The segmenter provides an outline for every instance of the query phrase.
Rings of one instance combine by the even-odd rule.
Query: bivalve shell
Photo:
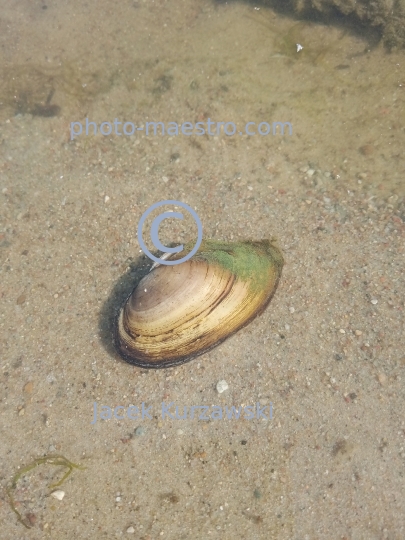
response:
[[[209,350],[246,325],[266,308],[276,289],[284,262],[280,249],[270,240],[228,243],[205,239],[195,255],[187,261],[176,265],[157,265],[137,285],[120,310],[115,330],[115,344],[120,355],[131,364],[147,368],[162,368],[184,363]],[[181,253],[170,256],[170,260],[180,259],[185,255]]]

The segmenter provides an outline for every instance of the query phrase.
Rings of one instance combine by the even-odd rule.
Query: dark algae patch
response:
[[[58,115],[61,109],[60,102],[67,103],[73,100],[77,104],[82,104],[111,89],[113,76],[104,75],[98,72],[91,72],[82,73],[78,67],[72,63],[65,63],[55,67],[32,65],[17,65],[6,67],[0,71],[0,109],[9,109],[15,114],[29,114],[42,117],[53,117]]]

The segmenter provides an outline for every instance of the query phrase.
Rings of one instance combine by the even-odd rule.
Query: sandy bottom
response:
[[[146,2],[37,5],[3,2],[1,28],[0,136],[1,370],[1,474],[0,523],[2,539],[160,539],[401,540],[405,537],[404,304],[405,195],[404,122],[405,99],[404,54],[387,54],[346,29],[303,24],[251,5],[185,2]],[[126,293],[151,263],[139,250],[137,223],[150,205],[164,199],[183,201],[195,209],[203,224],[204,237],[227,241],[276,237],[286,260],[280,285],[268,309],[250,325],[207,354],[177,368],[144,371],[121,361],[112,350],[112,320]],[[292,136],[132,136],[79,136],[71,141],[69,125],[87,119],[96,122],[200,122],[292,122]],[[250,420],[161,418],[162,402],[183,406],[260,406],[266,417]],[[79,465],[57,489],[65,491],[63,501],[50,496],[49,485],[63,477],[63,469],[44,463],[20,478],[12,492],[18,512],[31,529],[24,528],[10,507],[6,491],[16,473],[37,459],[58,454]],[[186,242],[196,235],[195,223],[167,220],[161,230],[161,242]],[[150,419],[100,419],[102,405],[125,413],[130,404],[150,413]],[[218,394],[216,384],[224,379],[229,388]],[[93,423],[94,402],[98,408],[98,421]]]

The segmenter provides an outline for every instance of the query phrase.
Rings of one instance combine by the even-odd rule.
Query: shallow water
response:
[[[405,100],[404,51],[389,54],[353,27],[301,21],[250,3],[159,2],[35,4],[28,2],[3,2],[0,24],[0,160],[1,218],[0,231],[2,319],[0,323],[2,384],[0,453],[3,491],[0,506],[2,538],[78,538],[201,539],[402,539],[405,535],[403,381],[405,186]],[[141,214],[160,199],[187,202],[203,221],[204,237],[225,240],[277,238],[286,258],[281,283],[268,309],[250,325],[213,350],[187,364],[166,370],[145,371],[122,362],[114,352],[111,334],[116,310],[133,284],[146,272],[151,263],[141,252],[136,233]],[[272,419],[236,420],[161,419],[161,402],[185,405],[273,406]],[[58,453],[86,468],[73,471],[60,488],[66,493],[62,501],[50,497],[48,485],[62,476],[45,463],[19,480],[14,492],[16,507],[31,530],[24,528],[10,508],[6,491],[18,469],[41,457]],[[145,135],[145,122],[205,123],[209,121],[236,124],[236,134],[194,135]],[[111,407],[147,404],[155,413],[142,421],[110,419],[92,423],[94,403]],[[197,229],[189,215],[183,222],[167,219],[161,228],[161,242],[184,243],[194,238]],[[131,122],[144,129],[135,135],[85,135],[86,120],[96,123]],[[293,134],[246,135],[245,123],[290,122]],[[230,388],[219,395],[215,385],[224,379]],[[82,123],[83,133],[75,137],[71,122]]]

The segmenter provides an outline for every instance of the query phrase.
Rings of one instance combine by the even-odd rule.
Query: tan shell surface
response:
[[[190,260],[182,264],[170,266],[158,266],[143,278],[130,296],[119,314],[116,341],[120,354],[130,363],[146,367],[166,367],[184,362],[210,349],[244,326],[265,308],[275,289],[279,278],[279,270],[275,267],[270,267],[266,288],[253,292],[248,281],[240,280],[229,270],[218,265],[199,260]]]

